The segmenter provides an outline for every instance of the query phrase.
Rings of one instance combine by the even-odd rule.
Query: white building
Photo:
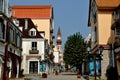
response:
[[[46,50],[48,46],[46,46],[47,40],[42,37],[36,28],[36,27],[33,23],[31,19],[25,18],[27,19],[23,18],[25,19],[19,18],[21,19],[17,19],[21,30],[23,32],[22,43],[23,52],[22,53],[23,58],[22,58],[23,60],[22,61],[21,68],[24,69],[24,74],[39,74],[40,72],[41,60],[45,60],[45,54],[46,56],[48,52],[47,51],[49,50]],[[45,73],[46,71],[48,69],[45,69]]]

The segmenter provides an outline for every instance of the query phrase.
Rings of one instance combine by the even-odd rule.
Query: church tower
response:
[[[57,39],[56,44],[57,42],[57,48],[59,52],[59,61],[63,69],[64,67],[64,58],[63,60],[64,57],[62,47],[62,37],[60,29],[60,26],[58,29],[57,35]]]

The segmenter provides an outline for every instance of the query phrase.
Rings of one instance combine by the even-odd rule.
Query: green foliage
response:
[[[65,64],[68,65],[73,65],[77,67],[80,66],[85,55],[86,51],[86,45],[84,43],[84,39],[80,33],[78,32],[74,34],[69,36],[67,39],[67,40],[64,47],[64,56]]]

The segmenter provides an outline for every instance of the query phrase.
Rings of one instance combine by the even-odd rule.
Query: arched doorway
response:
[[[17,68],[16,74],[16,78],[20,77],[19,76],[19,61],[17,59],[16,66],[17,67],[16,70]]]
[[[12,65],[12,61],[9,57],[7,64],[7,69],[9,69],[8,71],[9,79],[11,77],[11,73]]]

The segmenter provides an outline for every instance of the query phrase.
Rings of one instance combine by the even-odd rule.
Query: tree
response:
[[[76,66],[78,70],[79,68],[79,71],[82,63],[82,61],[85,55],[86,51],[86,45],[84,43],[84,39],[80,33],[81,32],[76,32],[75,34],[71,35],[68,37],[64,47],[64,56],[65,64],[67,65]]]

